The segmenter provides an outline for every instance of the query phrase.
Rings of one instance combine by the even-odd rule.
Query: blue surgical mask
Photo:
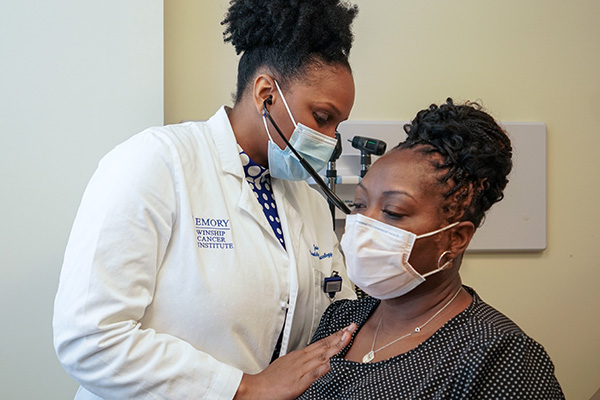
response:
[[[289,140],[289,144],[306,160],[315,171],[319,171],[323,169],[329,160],[336,146],[337,140],[329,137],[300,123],[296,123],[280,88],[276,80],[275,82],[276,86],[280,94],[287,111],[295,127],[294,131]],[[311,176],[310,175],[288,147],[283,150],[273,141],[268,128],[264,114],[263,120],[268,137],[269,135],[268,152],[268,158],[270,175],[276,178],[294,181],[304,180]]]

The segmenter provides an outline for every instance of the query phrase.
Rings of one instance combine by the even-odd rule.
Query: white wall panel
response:
[[[66,242],[82,193],[101,156],[118,143],[148,126],[163,123],[163,2],[158,0],[94,1],[48,0],[3,1],[0,5],[0,204],[1,213],[0,232],[0,399],[72,399],[77,386],[59,365],[53,350],[51,322],[54,297]]]

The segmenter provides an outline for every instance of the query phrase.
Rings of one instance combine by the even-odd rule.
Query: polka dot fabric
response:
[[[505,316],[482,301],[472,289],[465,287],[473,296],[474,300],[468,308],[448,322],[431,337],[409,352],[380,362],[365,364],[348,361],[343,358],[352,343],[337,356],[331,359],[331,371],[314,383],[299,399],[471,399],[475,400],[496,399],[565,399],[562,391],[554,375],[554,366],[542,347]],[[326,310],[313,341],[323,338],[355,321],[361,327],[379,304],[379,300],[369,297],[364,299],[336,301]]]
[[[272,191],[270,176],[267,169],[259,165],[250,159],[248,155],[244,151],[240,149],[240,156],[247,181],[252,189],[258,201],[261,206],[266,217],[277,238],[285,249],[285,244],[281,224]]]

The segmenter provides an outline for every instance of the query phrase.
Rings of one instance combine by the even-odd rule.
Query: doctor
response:
[[[127,398],[177,399],[286,398],[295,397],[329,368],[328,359],[349,342],[349,332],[340,331],[322,343],[294,352],[307,346],[323,312],[333,299],[323,289],[324,279],[338,273],[344,281],[340,292],[332,292],[334,299],[354,297],[331,225],[331,216],[324,198],[303,181],[309,175],[293,156],[275,126],[316,171],[325,166],[335,146],[334,133],[339,123],[348,118],[354,99],[354,84],[348,58],[353,38],[350,27],[358,8],[339,2],[272,0],[259,1],[233,0],[225,19],[225,41],[231,41],[240,57],[235,105],[219,109],[208,121],[151,128],[122,143],[102,159],[83,196],[67,247],[56,300],[53,324],[55,348],[62,365],[81,386],[75,399]]]

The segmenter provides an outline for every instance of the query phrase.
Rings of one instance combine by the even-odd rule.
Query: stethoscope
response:
[[[271,116],[267,108],[267,104],[272,105],[272,95],[263,101],[263,115],[267,117],[287,146],[305,169],[311,176],[327,197],[329,201],[337,207],[341,211],[346,214],[350,214],[352,212],[345,203],[331,190],[329,188],[318,173],[313,168],[294,148],[278,127],[277,125]]]

